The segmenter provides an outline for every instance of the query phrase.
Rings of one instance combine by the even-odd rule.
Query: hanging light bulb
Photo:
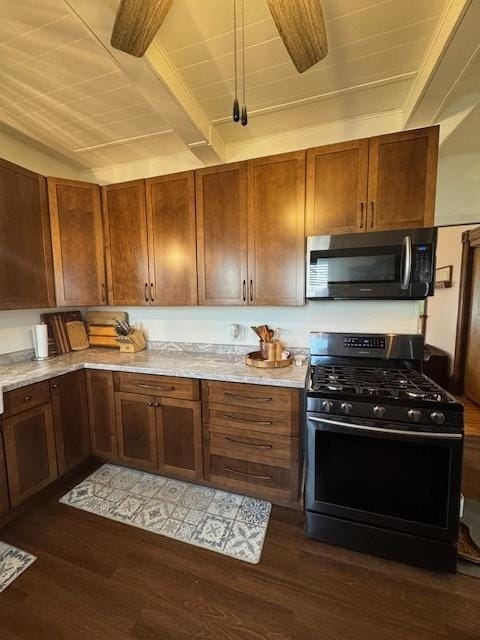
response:
[[[233,21],[234,43],[234,78],[235,92],[233,106],[233,110],[232,117],[234,122],[238,122],[240,119],[240,111],[238,97],[238,76],[237,53],[237,13],[236,0],[233,0]]]

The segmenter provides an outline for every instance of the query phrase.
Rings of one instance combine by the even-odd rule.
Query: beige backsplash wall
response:
[[[275,328],[280,328],[282,343],[292,347],[304,347],[308,345],[308,334],[312,330],[363,332],[396,332],[417,333],[419,307],[418,303],[409,301],[397,302],[393,301],[375,302],[329,301],[308,303],[305,307],[166,307],[147,308],[143,307],[115,308],[127,311],[132,322],[145,331],[149,340],[248,345],[255,344],[255,337],[249,327],[257,324],[266,323]],[[33,348],[31,325],[39,323],[42,310],[0,311],[0,354],[8,353]],[[242,330],[237,340],[230,337],[230,326],[233,322],[241,324]]]

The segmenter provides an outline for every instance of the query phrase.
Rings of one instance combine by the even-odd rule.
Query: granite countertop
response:
[[[0,384],[4,392],[84,368],[173,376],[298,388],[304,388],[306,382],[307,366],[292,366],[276,369],[260,369],[248,366],[244,362],[244,356],[240,354],[226,354],[177,351],[147,350],[132,354],[125,354],[113,349],[90,348],[90,349],[57,356],[45,362],[21,361],[0,365]]]

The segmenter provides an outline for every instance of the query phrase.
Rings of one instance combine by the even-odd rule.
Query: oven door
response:
[[[319,414],[307,414],[307,449],[306,510],[393,530],[450,542],[456,541],[460,503],[460,491],[463,435],[454,433],[434,433],[407,431],[403,425],[391,425],[387,430],[370,421],[327,418]]]

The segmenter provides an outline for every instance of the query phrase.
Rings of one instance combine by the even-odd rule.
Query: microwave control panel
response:
[[[432,276],[432,245],[428,244],[419,244],[414,246],[413,251],[414,253],[412,278],[414,282],[431,282]]]

